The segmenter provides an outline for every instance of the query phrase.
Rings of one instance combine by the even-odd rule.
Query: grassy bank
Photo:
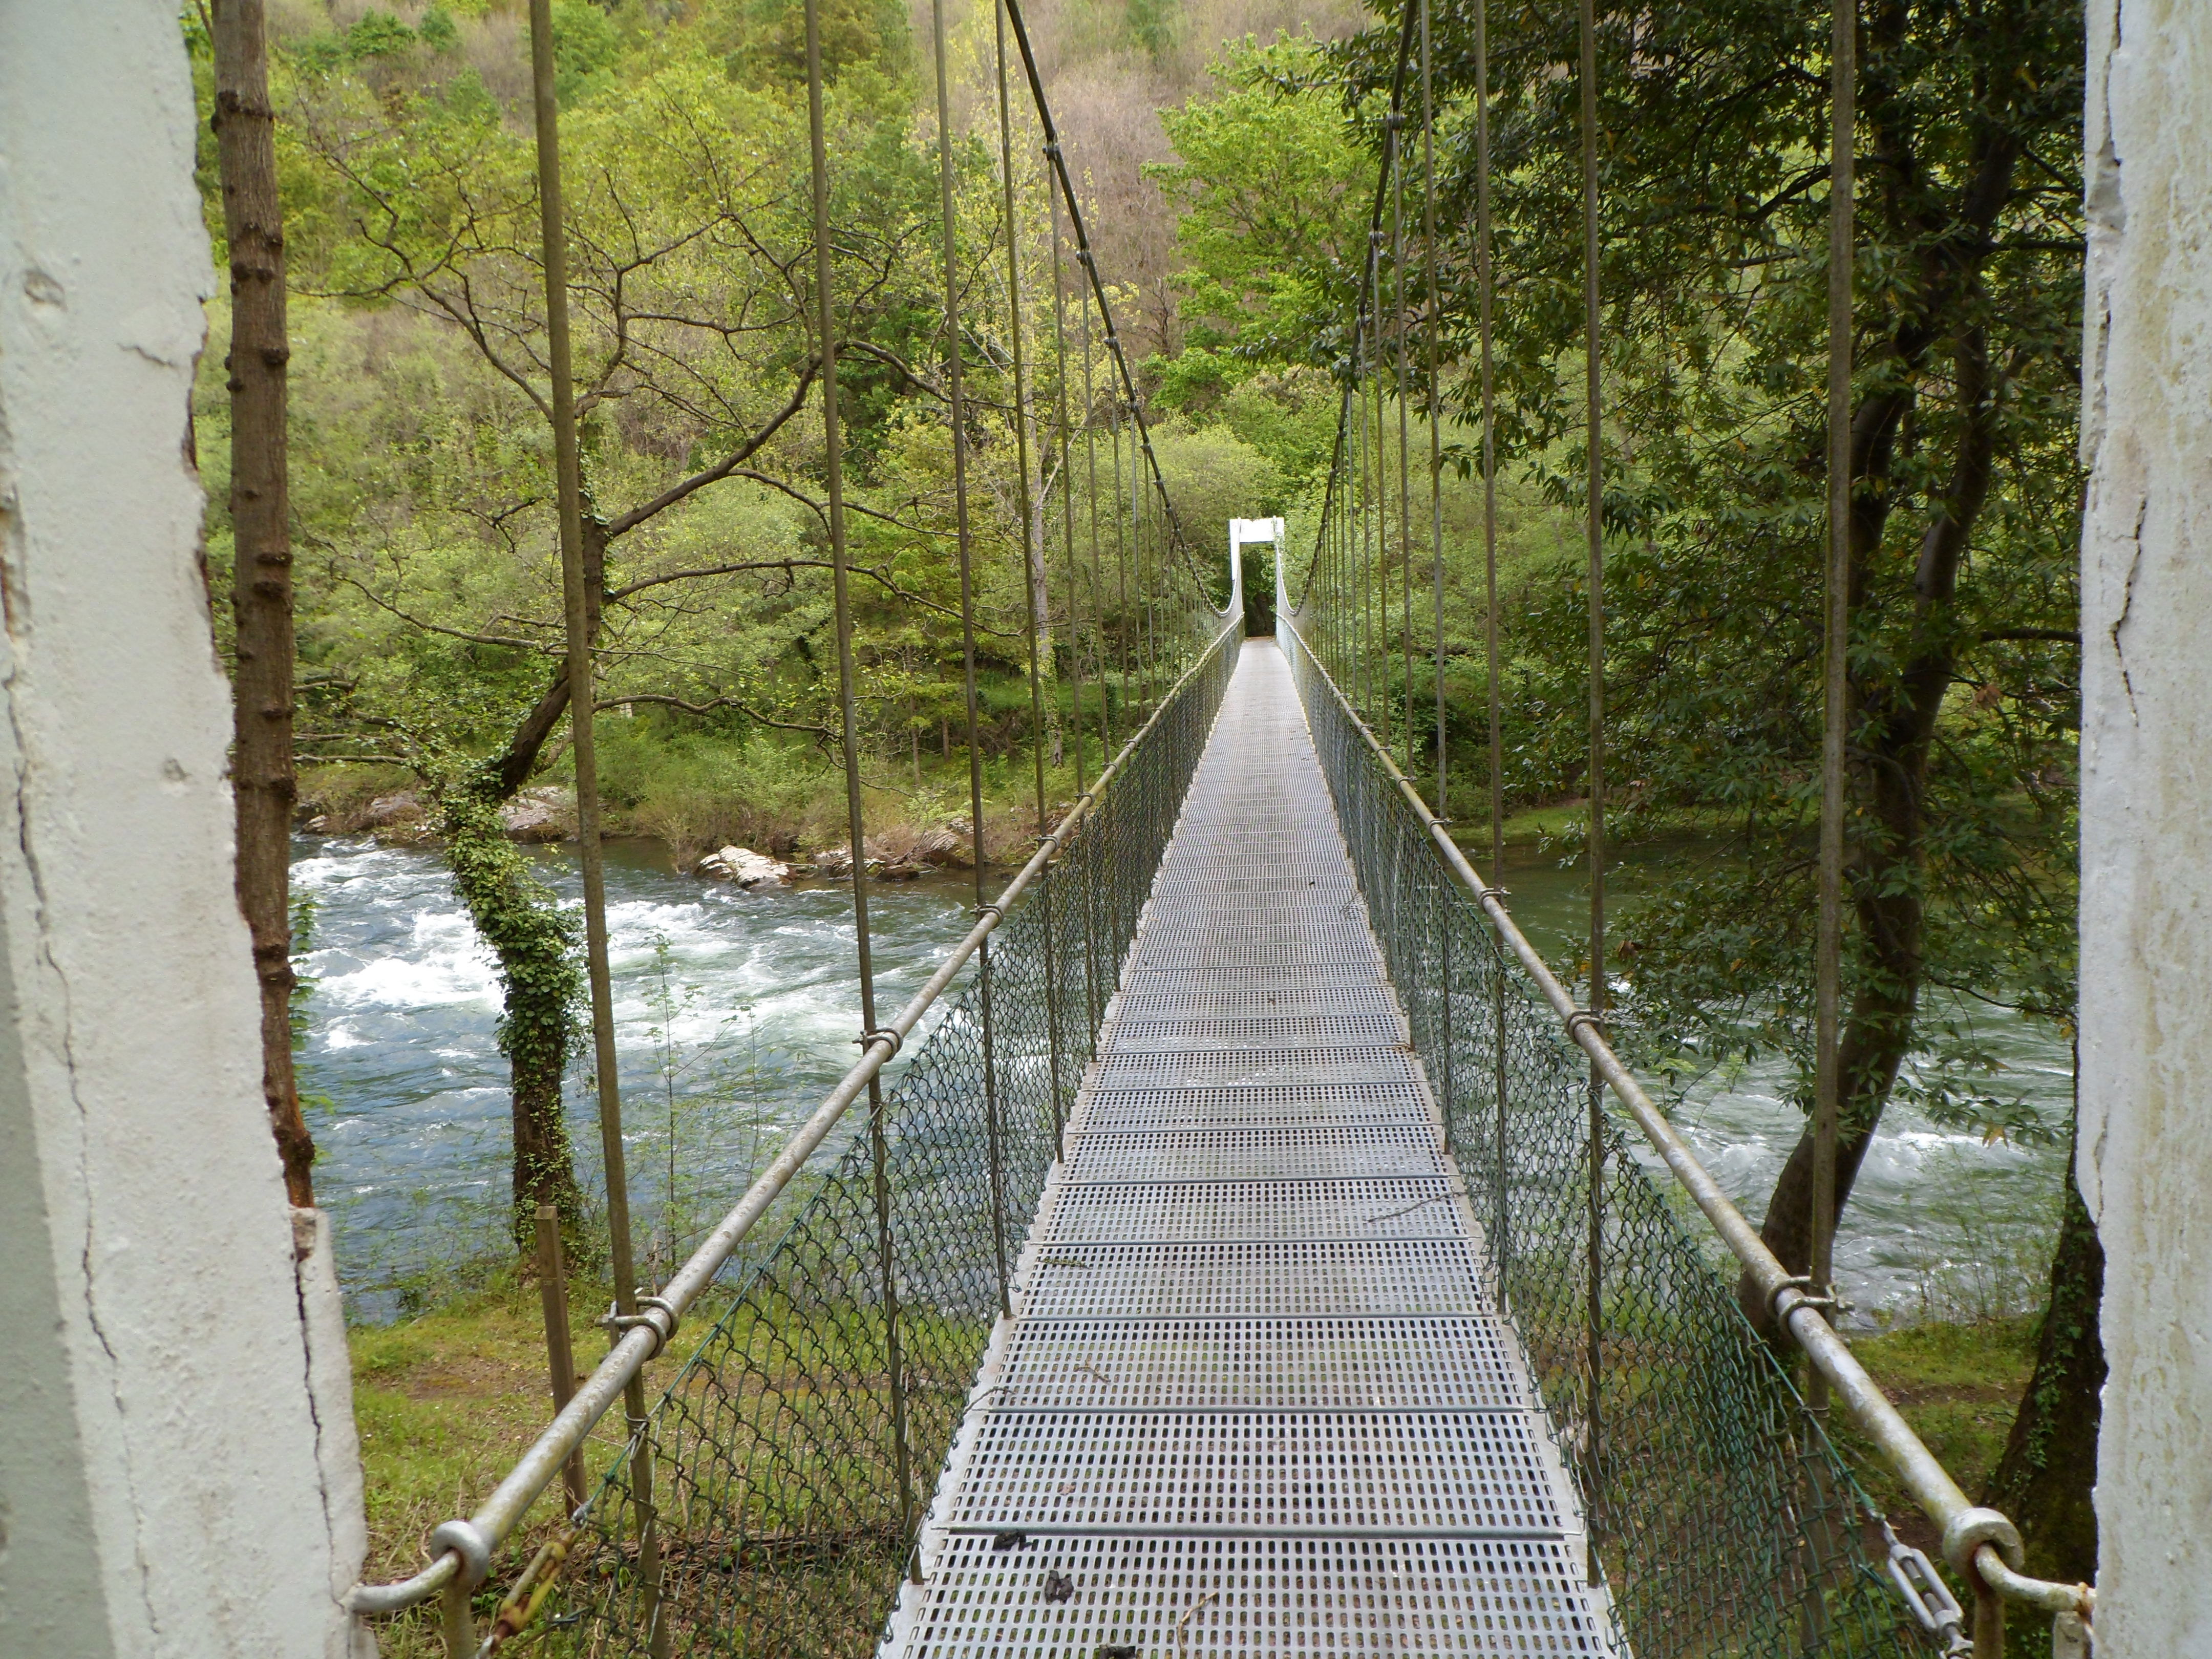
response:
[[[398,1325],[355,1328],[350,1334],[356,1410],[364,1472],[370,1547],[365,1576],[374,1583],[407,1577],[428,1564],[422,1540],[440,1522],[473,1512],[553,1415],[538,1288],[507,1273],[489,1287]],[[501,1595],[559,1520],[558,1488],[536,1504],[518,1532],[495,1556],[491,1577],[477,1601],[480,1625],[488,1623]],[[433,1609],[424,1609],[379,1626],[383,1659],[429,1659],[441,1654]],[[576,1364],[587,1373],[605,1351],[588,1321],[611,1300],[607,1285],[578,1279],[568,1291]],[[593,1489],[620,1451],[623,1437],[619,1411],[602,1420],[586,1449],[587,1485]],[[652,1375],[664,1382],[711,1328],[712,1320],[694,1320],[683,1329]]]
[[[1971,1498],[1979,1498],[2001,1455],[2033,1363],[2038,1320],[2025,1316],[1964,1324],[1925,1324],[1851,1342],[1853,1351],[1917,1434]],[[1841,1413],[1832,1416],[1834,1437],[1856,1460],[1871,1496],[1884,1507],[1900,1538],[1940,1560],[1940,1536]]]
[[[2039,1321],[2033,1316],[1961,1324],[1926,1324],[1851,1343],[1855,1352],[1917,1433],[1971,1500],[1980,1498],[2004,1449],[2017,1407],[2033,1368]],[[1887,1512],[1898,1535],[1936,1562],[1966,1603],[1959,1580],[1941,1565],[1940,1534],[1849,1423],[1838,1413],[1832,1419],[1835,1437],[1852,1459],[1870,1494]],[[2048,1617],[2014,1608],[2008,1622],[2006,1652],[2009,1659],[2047,1659],[2051,1650]]]
[[[659,840],[682,870],[720,847],[735,843],[793,861],[846,844],[845,787],[842,767],[808,744],[774,736],[732,737],[675,732],[642,718],[603,722],[601,782],[606,833]],[[870,757],[862,798],[871,853],[896,863],[908,848],[951,830],[965,848],[970,781],[965,748],[933,738],[892,759]],[[404,843],[432,833],[421,780],[398,765],[349,764],[307,769],[301,775],[301,822],[337,834],[370,832]],[[1026,747],[988,757],[982,775],[985,843],[992,862],[1019,864],[1033,848],[1037,832],[1034,762]],[[1072,728],[1064,733],[1060,763],[1046,767],[1044,785],[1048,817],[1056,818],[1079,795]],[[568,804],[556,810],[568,821],[549,838],[574,834],[573,781],[566,768],[556,763],[538,781]],[[1094,782],[1103,763],[1099,736],[1085,731],[1082,782]]]

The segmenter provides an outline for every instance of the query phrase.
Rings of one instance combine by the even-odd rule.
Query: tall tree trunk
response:
[[[313,1145],[301,1110],[294,1066],[289,1004],[295,988],[289,909],[289,842],[297,790],[294,756],[294,628],[287,458],[287,323],[283,245],[261,0],[215,0],[213,13],[214,111],[231,280],[232,343],[228,362],[233,441],[230,507],[235,544],[233,601],[235,626],[234,790],[236,817],[236,889],[250,936],[261,999],[264,1093],[291,1203],[312,1207]]]
[[[2002,1456],[1988,1483],[1984,1501],[2008,1514],[2021,1529],[2029,1573],[2066,1583],[2092,1582],[2097,1568],[2097,1525],[2093,1499],[2106,1365],[2099,1326],[2105,1263],[2101,1243],[2077,1188],[2071,1143],[2064,1174],[2061,1224],[2034,1365]]]
[[[580,1041],[578,1012],[584,982],[576,950],[580,924],[531,873],[526,860],[507,835],[498,805],[506,796],[495,763],[432,778],[455,889],[478,933],[495,955],[503,996],[496,1041],[510,1065],[514,1147],[512,1231],[519,1251],[527,1257],[534,1250],[536,1206],[549,1202],[559,1208],[565,1242],[574,1261],[590,1258],[563,1104],[564,1073]]]

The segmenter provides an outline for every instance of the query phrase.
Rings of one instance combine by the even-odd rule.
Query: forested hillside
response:
[[[558,659],[560,610],[521,9],[497,4],[381,8],[343,3],[276,8],[272,54],[291,282],[293,459],[307,813],[342,828],[452,753],[502,754],[520,782],[559,781],[562,757],[543,703]],[[664,837],[685,861],[730,839],[792,849],[833,839],[824,732],[827,575],[811,359],[793,270],[805,244],[798,9],[763,1],[684,6],[561,2],[555,9],[568,167],[591,553],[605,572],[605,790],[620,826]],[[853,307],[845,372],[859,507],[864,716],[886,826],[943,821],[963,790],[937,787],[957,699],[948,440],[933,393],[933,112],[915,25],[893,6],[853,3],[828,19],[839,210],[881,277]],[[1334,398],[1317,379],[1269,369],[1236,397],[1211,357],[1194,377],[1176,370],[1181,271],[1173,208],[1143,168],[1170,156],[1158,111],[1221,89],[1209,71],[1230,34],[1345,27],[1346,13],[1235,4],[1187,9],[1079,5],[1041,10],[1036,29],[1108,275],[1142,352],[1160,454],[1194,548],[1215,577],[1227,517],[1294,510],[1331,435]],[[953,52],[979,348],[976,453],[988,514],[982,553],[988,747],[1000,767],[1030,742],[1003,289],[986,260],[995,202],[990,18],[958,9]],[[212,501],[225,493],[224,318],[216,307],[195,433]],[[1109,595],[1094,652],[1124,659],[1146,626]],[[1048,249],[1027,247],[1026,324],[1048,327]],[[1048,632],[1067,615],[1060,571],[1038,568]],[[218,592],[230,554],[220,509],[208,528]],[[212,231],[222,229],[210,144],[203,161]],[[1066,717],[1054,712],[1044,740],[1064,765]],[[1035,133],[1016,141],[1035,187]]]

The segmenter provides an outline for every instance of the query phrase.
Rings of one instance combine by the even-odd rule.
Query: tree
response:
[[[568,696],[553,546],[543,298],[530,151],[512,121],[425,33],[304,53],[292,66],[285,181],[303,225],[303,283],[408,348],[426,383],[415,406],[380,415],[390,446],[323,526],[315,647],[345,664],[319,694],[315,753],[386,756],[415,767],[435,801],[458,889],[501,967],[503,1045],[514,1072],[517,1213],[544,1197],[575,1211],[558,1075],[573,1043],[570,988],[550,964],[568,947],[553,896],[495,847],[499,805],[557,759]],[[818,348],[811,333],[803,110],[770,52],[726,64],[720,10],[632,54],[568,51],[562,114],[585,501],[584,549],[602,708],[831,742],[826,507],[819,489]],[[933,174],[904,89],[864,52],[845,63],[832,97],[844,410],[864,704],[879,733],[905,738],[914,684],[958,659],[940,399],[927,358],[936,341]],[[1022,543],[1038,543],[1054,479],[1048,452],[1033,444],[1030,525],[1018,523],[1002,237],[992,251],[996,188],[986,147],[967,143],[959,207],[973,254],[967,350],[977,498],[1006,501],[1000,523],[979,526],[988,648],[1006,658],[1023,632]],[[1048,249],[1025,223],[1024,270],[1034,277]]]
[[[212,126],[217,138],[232,310],[231,348],[227,365],[232,422],[230,514],[234,544],[233,593],[234,739],[232,773],[236,815],[236,890],[249,933],[260,994],[264,1094],[291,1203],[312,1208],[313,1144],[301,1111],[294,1064],[290,1012],[294,984],[289,895],[289,837],[297,787],[294,757],[294,621],[287,429],[288,337],[285,255],[262,0],[214,0],[210,34],[216,80]]]
[[[2060,0],[2001,0],[1970,9],[1911,0],[1867,0],[1862,22],[1852,487],[1846,955],[1838,1213],[1888,1103],[1904,1091],[1946,1119],[2021,1136],[2063,1133],[2008,1101],[1975,1030],[1976,1008],[1999,1003],[2059,1024],[2071,1021],[2077,650],[2075,552],[2081,478],[2074,452],[2081,305],[2080,12]],[[1662,9],[1600,9],[1610,747],[1634,765],[1625,832],[1719,829],[1726,846],[1676,860],[1629,921],[1609,974],[1632,981],[1635,1021],[1623,1038],[1642,1061],[1681,1076],[1768,1053],[1791,1061],[1809,1107],[1822,508],[1827,16],[1776,0],[1694,0]],[[1576,19],[1554,9],[1492,9],[1490,46],[1494,118],[1501,453],[1569,505],[1583,478]],[[1999,1485],[2078,1559],[2087,1465],[2032,1451],[2094,1437],[2094,1243],[2070,1193],[2041,1364]],[[1449,12],[1438,17],[1437,79],[1449,104],[1440,152],[1443,222],[1472,220],[1472,32]],[[1537,592],[1518,642],[1541,697],[1560,707],[1578,702],[1585,603],[1577,578]],[[1810,1260],[1810,1133],[1795,1147],[1767,1203],[1761,1237],[1793,1272]],[[1386,27],[1333,54],[1342,106],[1356,113],[1388,80],[1397,29]],[[1458,243],[1445,252],[1438,305],[1465,374],[1475,308],[1471,263]],[[1533,738],[1539,774],[1564,793],[1577,785],[1583,736],[1565,721]],[[1745,1313],[1776,1340],[1771,1311],[1746,1278]]]
[[[2074,1179],[2074,1143],[2069,1139],[2062,1200],[2061,1222],[2033,1366],[2000,1460],[1991,1474],[1982,1500],[2011,1516],[2022,1530],[2028,1572],[2059,1582],[2093,1583],[2098,1564],[2097,1527],[2094,1501],[2102,1390],[2107,1375],[2099,1324],[2105,1265],[2103,1249]]]
[[[1850,896],[1854,915],[1843,1054],[1847,1127],[1839,1154],[1839,1204],[1924,1024],[1923,991],[2002,994],[2001,964],[1973,944],[1990,903],[2063,912],[2070,880],[2072,535],[2079,473],[2071,454],[2079,317],[2078,14],[2056,0],[2010,0],[1978,10],[1877,0],[1865,10],[1853,467]],[[1817,750],[1815,650],[1822,453],[1825,19],[1776,0],[1707,0],[1655,13],[1613,11],[1600,23],[1609,434],[1610,654],[1617,746],[1638,757],[1644,821],[1723,819],[1743,858],[1684,867],[1638,923],[1632,964],[1648,1026],[1698,1033],[1698,1056],[1778,1046],[1809,1072],[1810,759]],[[1496,116],[1501,374],[1510,451],[1566,500],[1579,486],[1578,139],[1572,16],[1525,9],[1497,19],[1491,46]],[[1795,1268],[1807,1259],[1809,1145],[1800,1144],[1768,1205],[1765,1239]],[[1580,597],[1562,585],[1533,631],[1556,679],[1578,675]],[[1343,50],[1351,107],[1387,75],[1391,29]],[[1444,20],[1437,70],[1463,121],[1472,68],[1468,31]],[[1465,218],[1474,184],[1461,147],[1447,144],[1446,220]],[[1474,307],[1464,259],[1447,264],[1444,307],[1463,340]]]
[[[1314,340],[1334,336],[1335,310],[1359,278],[1374,168],[1356,126],[1315,83],[1333,73],[1326,52],[1310,40],[1286,40],[1268,47],[1233,47],[1217,70],[1223,94],[1164,116],[1180,160],[1146,167],[1180,215],[1176,240],[1185,267],[1176,280],[1194,344],[1236,344],[1247,355],[1291,362],[1309,361]]]

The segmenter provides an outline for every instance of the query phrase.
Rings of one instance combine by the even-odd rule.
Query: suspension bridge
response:
[[[1232,540],[1225,611],[1177,522],[1018,5],[996,9],[1004,358],[1012,366],[1033,729],[1042,732],[1045,678],[1072,681],[1078,801],[1053,823],[1038,745],[1036,853],[994,897],[977,860],[976,921],[904,1008],[880,1019],[869,965],[865,860],[854,859],[862,1058],[683,1267],[650,1295],[619,1285],[611,1352],[476,1512],[436,1528],[412,1579],[356,1587],[348,1605],[371,1620],[434,1601],[449,1656],[528,1642],[572,1655],[886,1655],[888,1659],[1181,1659],[1181,1656],[1999,1654],[2006,1601],[2079,1623],[2081,1590],[2023,1577],[2011,1523],[1970,1502],[1863,1371],[1830,1323],[1825,1276],[1783,1267],[1608,1046],[1601,975],[1578,1003],[1390,753],[1393,719],[1413,761],[1415,556],[1431,554],[1442,699],[1439,329],[1407,299],[1437,246],[1426,0],[1406,5],[1328,492],[1310,550],[1275,545],[1274,637],[1246,639],[1243,560]],[[808,6],[815,276],[852,847],[864,846],[837,404],[838,327],[817,19]],[[970,760],[978,753],[968,416],[956,322],[941,382],[954,455]],[[1826,1431],[1836,1407],[1931,1522],[1967,1607],[1875,1504]],[[936,16],[945,316],[964,304],[941,15]],[[1026,80],[1049,234],[1020,219],[1011,88]],[[1812,1402],[1749,1323],[1717,1257],[1741,1271],[1802,1352]],[[565,1470],[568,1514],[520,1567],[503,1551]],[[577,1453],[619,1400],[628,1437],[599,1486],[586,1488]],[[1423,398],[1431,450],[1425,513],[1409,479],[1408,407]],[[708,1328],[648,1393],[645,1376],[687,1320]],[[1024,335],[1024,281],[1048,295],[1050,348]],[[1592,794],[1602,803],[1602,696],[1593,699]],[[1062,611],[1041,611],[1039,574],[1059,554]],[[1485,337],[1482,471],[1494,475]],[[602,921],[594,921],[593,999],[606,999]],[[1592,466],[1592,588],[1603,575]],[[1084,778],[1085,720],[1105,766]]]
[[[1049,1651],[1415,1650],[1521,1638],[1549,1652],[1605,1651],[1577,1498],[1516,1346],[1487,1290],[1482,1236],[1384,969],[1284,662],[1272,641],[1247,642],[1197,769],[1016,1277],[1020,1296],[1000,1350],[988,1360],[921,1548],[921,1584],[908,1595],[885,1651],[919,1656],[992,1652],[1010,1638]]]

